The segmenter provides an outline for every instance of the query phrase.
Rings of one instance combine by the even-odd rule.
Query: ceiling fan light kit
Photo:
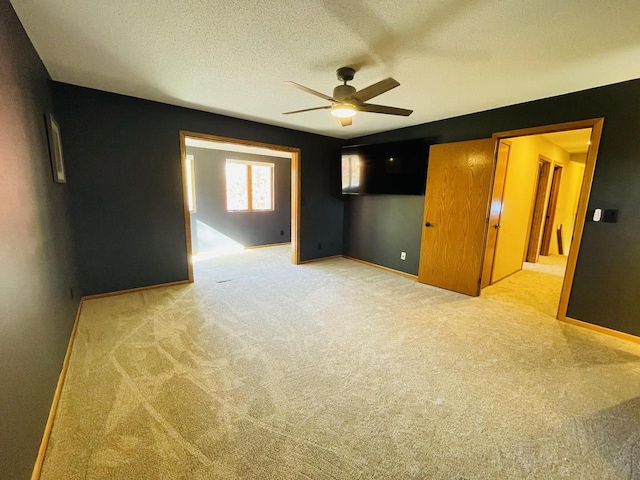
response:
[[[331,102],[331,106],[317,107],[287,112],[283,114],[292,114],[310,111],[330,109],[332,115],[340,119],[342,126],[348,126],[352,124],[351,118],[359,111],[365,112],[404,116],[408,116],[414,111],[400,108],[364,103],[365,102],[390,90],[400,85],[394,78],[385,79],[358,91],[352,86],[346,83],[354,78],[355,70],[350,67],[341,67],[336,71],[337,78],[344,83],[335,87],[331,97],[291,81],[286,81],[285,84],[301,90],[323,99]]]
[[[346,103],[336,103],[331,108],[331,114],[336,117],[341,118],[347,118],[355,116],[357,112],[356,108],[354,105]]]

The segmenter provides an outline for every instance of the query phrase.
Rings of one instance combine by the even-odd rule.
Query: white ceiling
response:
[[[10,0],[54,80],[344,138],[393,129],[640,77],[640,0],[429,0],[301,0],[224,0]],[[324,105],[322,100],[282,84],[289,79],[330,95],[336,84],[335,69],[346,64],[359,66],[353,85],[359,89],[391,75],[402,85],[371,102],[415,110],[408,118],[360,112],[350,127],[343,127],[325,110],[283,117],[282,112]]]
[[[586,129],[572,130],[547,134],[543,134],[542,137],[555,144],[569,153],[585,153],[588,151],[591,132],[591,128]]]

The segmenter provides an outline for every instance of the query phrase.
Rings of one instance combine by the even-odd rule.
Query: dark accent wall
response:
[[[51,108],[48,74],[29,40],[8,0],[0,0],[0,477],[4,479],[30,479],[78,306],[79,293],[76,283],[71,250],[67,208],[67,185],[53,183],[44,116]],[[71,288],[75,288],[76,299],[71,298]]]
[[[375,143],[425,137],[429,144],[452,142],[491,137],[494,132],[600,117],[605,117],[604,127],[588,209],[620,209],[618,224],[586,222],[568,309],[569,317],[640,336],[640,187],[640,79],[570,94],[482,112],[354,139],[350,143]],[[345,197],[344,254],[411,273],[417,272],[423,203],[412,197],[363,197]],[[406,262],[399,261],[400,251],[407,249]]]
[[[194,155],[196,204],[196,212],[191,214],[192,247],[194,252],[203,252],[219,245],[207,245],[206,238],[209,227],[246,247],[287,242],[291,241],[291,160],[286,158],[192,147],[187,147],[187,153]],[[226,184],[225,167],[227,159],[270,163],[274,163],[274,210],[261,212],[228,212],[226,208]]]
[[[408,195],[365,195],[359,196],[345,195],[345,209],[344,226],[346,235],[344,242],[344,255],[360,259],[415,275],[418,275],[419,251],[420,253],[422,212],[424,205],[424,196]],[[406,259],[401,261],[401,252],[406,252]]]
[[[182,130],[301,148],[301,259],[305,260],[340,254],[342,248],[343,202],[340,193],[340,154],[341,140],[175,106],[54,82],[53,93],[56,112],[63,132],[72,217],[80,279],[86,294],[101,293],[187,279],[187,265],[180,155],[179,131]]]

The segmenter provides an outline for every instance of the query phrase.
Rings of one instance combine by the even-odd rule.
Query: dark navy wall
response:
[[[605,117],[604,127],[588,209],[612,208],[621,210],[617,224],[586,222],[568,310],[570,317],[640,336],[640,203],[640,79],[565,95],[353,139],[350,143],[375,143],[425,137],[429,144],[452,142],[491,137],[494,132],[600,117]],[[423,202],[413,197],[392,196],[376,198],[363,196],[345,198],[344,245],[345,254],[410,273],[417,271]],[[407,249],[406,262],[399,261],[399,252]]]
[[[81,282],[87,295],[187,279],[187,265],[180,156],[179,131],[183,130],[301,148],[301,261],[340,254],[342,247],[343,203],[340,193],[340,140],[258,123],[60,83],[53,82],[54,105],[62,129],[72,207],[71,212]]]
[[[67,204],[68,185],[53,183],[44,117],[51,109],[48,74],[29,40],[8,0],[0,0],[0,479],[29,479],[40,444],[76,313],[80,293],[75,278]],[[76,298],[70,296],[73,287]]]
[[[205,252],[220,246],[214,241],[210,245],[207,238],[211,229],[246,247],[287,242],[291,240],[291,162],[289,158],[276,157],[192,147],[187,147],[187,153],[194,155],[196,194],[196,212],[191,214],[192,247],[194,252]],[[274,163],[274,211],[254,212],[228,212],[226,208],[226,184],[225,167],[227,159]]]
[[[418,274],[421,228],[424,204],[424,196],[408,195],[365,195],[361,196],[345,195],[345,215],[344,219],[345,231],[349,233],[344,239],[344,255],[353,257],[415,275]],[[406,259],[401,261],[401,251],[406,253]]]

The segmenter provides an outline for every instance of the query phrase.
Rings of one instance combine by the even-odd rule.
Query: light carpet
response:
[[[156,289],[86,302],[43,468],[41,479],[640,479],[640,346],[557,321],[534,305],[538,288],[526,286],[538,272],[526,269],[472,298],[424,285],[403,277],[341,258],[298,266],[289,265],[287,246],[256,250],[199,263],[195,284]]]

